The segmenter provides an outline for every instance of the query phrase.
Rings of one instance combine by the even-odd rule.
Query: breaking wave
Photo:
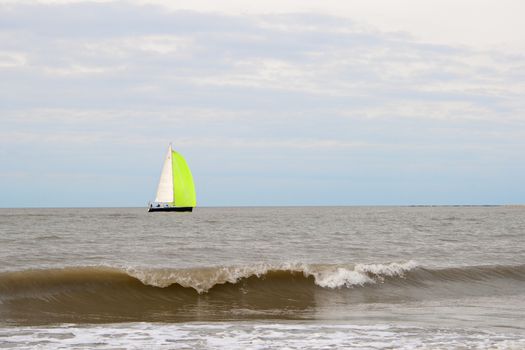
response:
[[[273,312],[278,318],[293,318],[302,311],[315,308],[321,303],[342,302],[346,304],[369,303],[394,303],[468,296],[485,296],[502,295],[501,284],[505,285],[505,293],[522,294],[525,289],[525,265],[509,266],[473,266],[432,269],[420,266],[413,261],[382,264],[282,264],[278,265],[262,264],[222,267],[191,268],[187,269],[155,268],[73,267],[57,269],[30,270],[0,273],[0,320],[17,323],[139,321],[172,321],[203,320],[246,317],[256,317],[262,313],[266,318]]]
[[[194,289],[199,293],[207,292],[216,285],[228,283],[235,284],[241,280],[253,277],[265,279],[284,274],[294,275],[301,274],[306,278],[313,277],[314,283],[318,286],[326,288],[335,288],[359,286],[369,283],[375,283],[379,281],[383,281],[385,277],[391,277],[396,276],[403,277],[405,272],[417,267],[417,263],[413,261],[403,263],[377,264],[337,265],[284,264],[280,265],[262,264],[239,266],[184,269],[141,269],[129,268],[124,271],[129,275],[136,278],[146,285],[158,287],[167,287],[174,284]]]

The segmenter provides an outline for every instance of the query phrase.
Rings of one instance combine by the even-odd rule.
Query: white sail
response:
[[[174,197],[172,167],[172,151],[170,143],[168,150],[164,163],[156,194],[155,202],[163,202],[170,203],[174,201]]]

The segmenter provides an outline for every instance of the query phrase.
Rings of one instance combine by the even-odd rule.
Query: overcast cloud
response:
[[[392,16],[385,13],[391,27],[378,26],[376,16],[352,17],[350,4],[346,11],[320,11],[312,1],[310,11],[293,11],[293,0],[282,7],[253,9],[236,14],[231,0],[222,12],[199,1],[193,10],[142,2],[3,2],[0,9],[0,206],[141,206],[153,198],[167,143],[185,155],[193,171],[200,205],[357,205],[380,204],[493,204],[524,202],[525,193],[525,61],[519,36],[503,30],[468,44],[468,34],[457,33],[460,39],[436,35],[421,22],[421,36],[407,27],[394,28]],[[466,11],[451,17],[453,25],[460,14],[467,25],[478,26],[491,15],[485,5],[483,14],[471,19]],[[425,15],[414,8],[410,23]],[[355,5],[356,13],[367,14],[366,10]]]

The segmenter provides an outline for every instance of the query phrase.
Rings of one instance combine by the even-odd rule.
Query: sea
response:
[[[196,208],[193,213],[147,213],[145,208],[0,209],[0,348],[33,349],[525,349],[525,206],[394,207],[274,207]]]

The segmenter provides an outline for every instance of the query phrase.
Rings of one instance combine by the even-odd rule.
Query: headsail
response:
[[[169,203],[173,202],[174,191],[173,186],[173,179],[172,156],[172,149],[170,144],[167,152],[159,182],[156,195],[155,202],[160,202]]]

